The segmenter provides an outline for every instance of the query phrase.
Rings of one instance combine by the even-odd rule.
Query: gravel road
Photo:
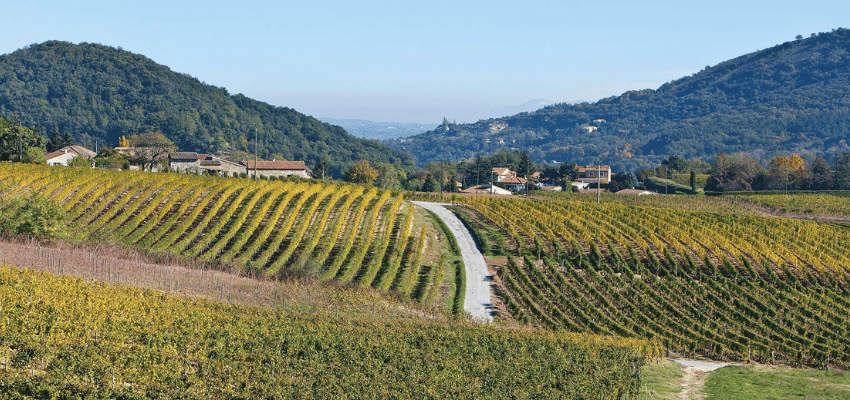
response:
[[[450,211],[443,206],[448,204],[413,201],[413,203],[435,213],[449,228],[455,237],[460,249],[465,267],[466,279],[464,310],[471,315],[474,320],[492,322],[491,310],[494,308],[491,302],[492,295],[490,285],[492,278],[488,271],[484,257],[478,249],[470,232],[460,220]]]
[[[712,371],[719,368],[725,367],[731,364],[693,360],[677,359],[673,359],[673,361],[682,365],[686,367],[691,367],[706,371]]]

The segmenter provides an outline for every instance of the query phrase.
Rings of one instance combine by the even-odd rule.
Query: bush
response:
[[[6,233],[27,235],[44,238],[53,238],[65,236],[67,224],[67,216],[63,208],[51,199],[43,198],[32,192],[27,198],[17,197],[5,202],[0,207],[0,232]]]

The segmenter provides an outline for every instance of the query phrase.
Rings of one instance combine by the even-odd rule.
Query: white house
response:
[[[176,152],[169,155],[169,164],[171,169],[184,173],[198,173],[200,170],[200,162],[198,153],[194,152]]]
[[[294,175],[304,178],[311,178],[304,161],[256,161],[250,160],[248,161],[243,161],[244,170],[249,176],[253,176],[255,169],[257,175],[273,177],[288,176]]]
[[[69,161],[75,157],[79,156],[88,159],[94,158],[97,154],[93,151],[82,146],[76,145],[70,145],[72,146],[67,146],[46,155],[46,161],[48,165],[55,166],[59,165],[64,166],[68,165]]]
[[[512,192],[497,186],[492,186],[488,184],[479,185],[473,186],[461,191],[462,193],[475,194],[489,194],[508,195],[512,195]]]
[[[494,167],[493,169],[492,167],[492,172],[496,177],[496,182],[501,182],[503,179],[514,176],[516,173],[512,171],[508,168],[500,167]]]
[[[529,180],[521,177],[511,176],[500,180],[498,184],[504,185],[505,189],[509,190],[513,192],[521,190],[526,189]]]

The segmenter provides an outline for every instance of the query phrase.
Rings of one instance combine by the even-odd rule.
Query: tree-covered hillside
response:
[[[71,132],[78,142],[93,145],[96,139],[101,145],[116,146],[118,137],[150,130],[160,130],[183,150],[204,152],[253,151],[255,129],[259,138],[260,158],[304,160],[313,168],[324,156],[330,161],[332,175],[340,177],[353,161],[362,158],[375,162],[388,162],[410,170],[413,166],[410,156],[394,151],[377,142],[355,138],[340,127],[324,123],[286,107],[277,107],[236,94],[230,95],[226,89],[208,85],[189,75],[178,73],[143,56],[108,46],[84,43],[77,45],[65,42],[52,41],[30,46],[0,57],[0,115],[17,115],[24,124],[33,127],[58,125],[61,132]]]
[[[693,75],[664,84],[656,90],[631,91],[593,103],[557,104],[529,113],[459,125],[446,124],[419,136],[386,142],[393,147],[412,153],[420,165],[433,160],[471,158],[476,152],[489,153],[504,148],[527,149],[536,161],[573,161],[581,163],[603,162],[630,169],[658,161],[670,155],[707,158],[719,152],[750,152],[763,156],[789,153],[823,152],[828,156],[838,151],[847,151],[850,133],[850,31],[842,28],[789,42],[723,62]]]

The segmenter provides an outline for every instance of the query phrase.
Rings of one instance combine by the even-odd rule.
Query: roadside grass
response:
[[[801,369],[779,366],[754,365],[752,366],[733,366],[721,368],[710,373],[703,389],[706,399],[808,399],[815,400],[838,399],[850,399],[850,372],[844,371],[830,371],[807,369]]]
[[[653,362],[647,363],[642,369],[642,375],[641,390],[639,399],[675,399],[682,389],[681,382],[683,375],[681,365],[669,359],[661,359],[657,363]]]

